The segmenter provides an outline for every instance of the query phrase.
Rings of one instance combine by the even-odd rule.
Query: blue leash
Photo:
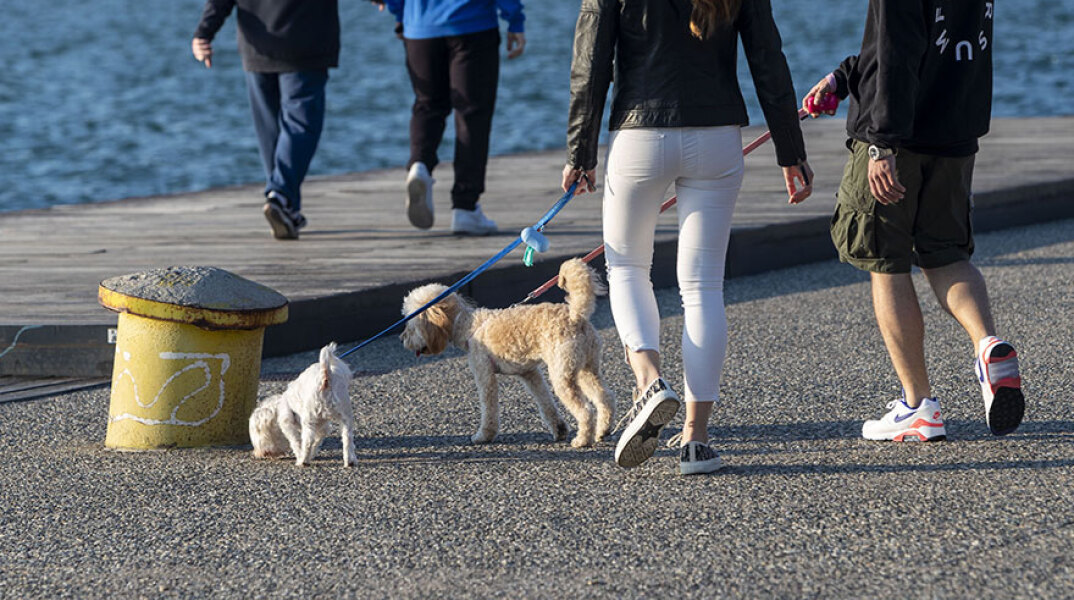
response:
[[[340,358],[344,358],[367,345],[389,333],[397,327],[406,323],[459,289],[468,283],[523,243],[521,234],[498,253],[423,306],[402,318],[380,332],[360,343],[353,348],[339,355]],[[581,179],[571,185],[567,191],[544,215],[532,228],[539,231],[572,199]]]

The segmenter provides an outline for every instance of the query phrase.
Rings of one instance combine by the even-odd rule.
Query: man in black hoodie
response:
[[[830,231],[841,260],[871,273],[874,308],[881,333],[903,388],[903,398],[890,403],[882,419],[866,421],[862,429],[865,439],[903,441],[944,439],[946,434],[938,401],[931,392],[924,356],[924,324],[919,302],[910,275],[912,265],[920,266],[942,307],[962,325],[975,345],[975,368],[984,400],[986,419],[993,434],[1002,435],[1014,431],[1023,419],[1024,405],[1017,355],[1012,345],[996,337],[984,277],[969,261],[973,249],[971,180],[978,139],[989,130],[992,78],[993,2],[982,0],[870,0],[861,52],[848,58],[808,93],[816,104],[828,93],[851,98],[847,120],[849,158],[840,188]]]
[[[233,8],[237,8],[238,30],[238,45],[246,75],[247,87],[266,177],[264,213],[277,239],[297,239],[307,220],[302,214],[300,188],[316,150],[322,130],[325,108],[325,90],[329,68],[337,67],[340,44],[340,30],[337,0],[207,0],[201,19],[192,41],[192,51],[196,59],[212,67],[212,40]]]

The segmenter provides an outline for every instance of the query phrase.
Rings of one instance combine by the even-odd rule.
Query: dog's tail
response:
[[[319,358],[319,362],[321,369],[321,383],[320,387],[321,391],[329,389],[331,382],[333,360],[337,346],[335,342],[331,342],[321,349]]]
[[[563,263],[560,269],[557,285],[567,293],[567,301],[571,320],[588,319],[595,310],[595,296],[606,294],[606,289],[599,279],[595,271],[579,258],[573,258]]]

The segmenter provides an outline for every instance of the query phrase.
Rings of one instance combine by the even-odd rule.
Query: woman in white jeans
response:
[[[583,0],[576,30],[572,71],[567,163],[562,180],[564,191],[584,176],[576,193],[595,192],[597,143],[605,99],[614,70],[615,92],[612,106],[603,209],[603,226],[612,314],[637,384],[633,417],[621,435],[614,455],[618,465],[635,468],[654,454],[662,429],[679,410],[679,398],[661,374],[659,346],[660,319],[650,276],[655,230],[661,205],[670,186],[675,185],[679,227],[677,274],[684,313],[682,348],[686,413],[680,453],[681,474],[711,473],[722,466],[719,456],[708,444],[707,424],[719,392],[720,378],[727,346],[727,327],[723,296],[724,267],[733,209],[744,176],[740,127],[749,122],[735,72],[737,44],[741,38],[767,124],[770,128],[791,203],[799,203],[811,194],[811,178],[797,115],[797,102],[768,0]]]

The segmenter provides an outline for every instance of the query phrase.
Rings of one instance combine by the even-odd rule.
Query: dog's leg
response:
[[[595,441],[601,441],[610,431],[613,426],[615,404],[613,396],[602,383],[598,371],[590,366],[582,369],[578,372],[577,381],[583,392],[596,409]]]
[[[592,415],[588,406],[584,401],[577,383],[572,377],[573,373],[563,366],[559,359],[547,365],[553,389],[555,393],[575,419],[578,425],[578,430],[571,443],[572,447],[581,447],[593,445],[594,440],[594,427]]]
[[[552,436],[554,441],[560,441],[566,439],[568,428],[558,412],[550,391],[541,373],[537,369],[520,375],[536,402],[542,419]]]
[[[302,455],[302,440],[301,425],[296,414],[288,408],[284,407],[280,409],[277,422],[289,444],[293,455],[297,458]]]
[[[479,428],[471,438],[472,442],[479,444],[492,442],[498,433],[499,425],[498,384],[496,376],[493,371],[491,359],[484,353],[472,348],[469,357],[470,366],[475,378],[478,390],[481,413],[481,418]]]
[[[297,458],[296,462],[298,466],[307,466],[312,459],[315,452],[315,447],[318,443],[318,434],[313,424],[306,420],[302,422],[301,431],[301,453]]]
[[[343,458],[344,466],[352,466],[356,465],[355,448],[353,438],[353,432],[354,428],[353,419],[353,412],[349,398],[345,398],[339,403],[340,409],[341,439],[343,447]]]

